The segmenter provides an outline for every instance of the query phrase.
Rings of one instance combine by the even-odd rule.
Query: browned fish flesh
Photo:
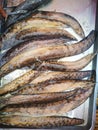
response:
[[[11,82],[7,84],[6,84],[2,87],[0,87],[0,95],[5,94],[7,93],[15,90],[26,84],[27,84],[35,78],[40,74],[40,72],[31,70],[21,76],[17,78]]]
[[[66,79],[62,80],[61,79],[59,80],[60,79],[42,81],[36,82],[36,78],[35,80],[30,83],[31,84],[26,85],[18,90],[17,91],[18,94],[31,94],[42,93],[46,93],[50,92],[48,93],[55,92],[61,92],[73,90],[77,88],[84,88],[86,86],[90,86],[90,87],[94,85],[95,83],[92,81],[82,80],[84,81],[78,80],[64,80]]]
[[[44,39],[43,37],[60,37],[58,38],[62,37],[64,38],[64,37],[69,40],[76,40],[76,39],[72,34],[65,30],[64,31],[65,24],[62,23],[58,21],[55,21],[51,20],[53,21],[46,19],[39,18],[35,18],[31,19],[30,17],[30,19],[16,24],[9,29],[9,31],[2,36],[2,47],[3,45],[2,50],[3,48],[5,49],[21,42],[26,41],[30,39],[32,39],[42,37]],[[5,46],[7,47],[4,47]]]
[[[39,84],[39,86],[44,84],[44,86],[47,85],[49,85],[49,83],[56,83],[57,81],[61,81],[62,83],[62,80],[71,79],[77,79],[81,79],[88,76],[88,77],[92,77],[91,76],[93,72],[89,71],[73,72],[47,72],[49,73],[45,72],[47,73],[41,71],[37,71],[29,70],[31,71],[27,72],[23,75],[17,78],[11,82],[7,84],[6,84],[2,87],[0,89],[0,95],[2,95],[13,92],[19,89],[21,94],[21,90],[23,87],[22,93],[30,93],[28,92],[34,93],[34,91],[36,91],[36,87],[38,86]],[[71,83],[69,80],[64,82],[66,82],[66,84],[74,86],[73,85],[72,83],[71,85]],[[37,86],[33,88],[32,86],[33,85],[26,85],[30,83],[32,84],[36,84],[34,85]],[[63,91],[66,87],[65,86],[66,86],[63,82],[62,86],[63,85],[64,85],[64,88],[62,87],[61,91],[63,88]],[[80,82],[81,86],[83,86],[82,84],[85,82],[83,80],[83,83],[81,83]],[[74,80],[73,81],[74,84],[77,80],[76,81]],[[44,87],[43,91],[46,91]],[[34,90],[33,92],[32,88],[34,89]],[[59,84],[58,84],[59,86],[61,85]],[[57,88],[56,92],[58,90]],[[76,83],[75,85],[77,86]],[[25,86],[27,87],[24,87]],[[54,87],[55,89],[55,86]]]
[[[95,40],[95,31],[91,31],[89,35],[81,41],[77,43],[70,45],[66,46],[64,45],[60,46],[48,47],[40,48],[33,50],[32,49],[25,52],[14,57],[8,62],[0,68],[1,69],[0,73],[0,77],[1,77],[16,69],[26,66],[31,63],[33,64],[34,63],[38,61],[38,60],[43,61],[51,60],[52,59],[61,58],[63,57],[76,55],[82,53],[91,47],[92,43],[93,44]]]
[[[83,38],[85,37],[84,31],[83,30],[81,26],[77,20],[73,17],[67,14],[61,12],[51,11],[36,11],[32,14],[32,18],[37,18],[35,17],[41,18],[45,18],[53,20],[60,21],[68,26],[74,30],[77,34]]]
[[[95,57],[96,53],[92,53],[90,54],[89,54],[78,60],[74,61],[59,61],[47,62],[43,62],[40,67],[40,70],[46,70],[61,71],[77,71],[82,69],[88,65],[93,59]]]
[[[11,95],[8,97],[4,97],[0,99],[0,109],[1,109],[6,106],[8,105],[17,104],[17,105],[20,104],[26,104],[33,103],[31,104],[46,103],[53,102],[63,100],[61,99],[65,99],[75,94],[76,90],[71,90],[73,91],[65,92],[61,92],[47,93],[42,93],[29,95],[25,94],[27,95],[19,95],[17,92],[17,95]]]
[[[91,95],[93,91],[93,87],[86,86],[85,88],[81,88],[77,89],[77,92],[72,96],[60,101],[50,103],[40,104],[31,104],[33,103],[29,104],[13,105],[3,108],[0,112],[2,114],[9,114],[14,113],[14,115],[20,115],[22,116],[24,112],[25,117],[26,116],[30,116],[29,115],[36,117],[41,116],[52,116],[56,115],[56,116],[60,114],[63,114],[74,109],[79,106],[87,100],[90,95]]]
[[[0,115],[0,124],[12,126],[27,128],[27,127],[30,128],[52,128],[57,127],[55,128],[65,126],[70,126],[79,125],[84,123],[84,120],[82,119],[75,118],[71,118],[63,116],[54,116],[48,117],[50,116],[46,117],[40,117],[24,116],[16,116],[12,114],[10,115]]]
[[[88,77],[89,80],[91,78],[94,73],[95,76],[95,71],[94,70],[90,71],[92,70],[88,70],[86,71],[75,71],[67,72],[69,71],[63,72],[59,71],[61,72],[57,71],[56,73],[56,71],[48,72],[46,71],[45,73],[45,71],[36,78],[37,79],[32,80],[32,83],[36,83],[47,82],[53,82],[51,81],[55,80],[53,81],[60,80],[58,81],[63,80],[69,79],[67,80],[72,79],[70,80],[74,79],[78,80],[81,79],[82,80],[84,78]]]
[[[49,40],[48,37],[45,41],[45,39],[40,39],[40,38],[33,40],[35,39],[32,39],[28,41],[24,42],[20,44],[16,45],[7,51],[3,56],[0,61],[1,65],[0,63],[0,66],[3,65],[10,60],[15,56],[27,50],[32,48],[33,51],[34,49],[43,47],[47,46],[45,47],[50,46],[65,45],[63,44],[70,40],[66,39],[67,38],[60,38],[56,37],[58,38],[52,38],[52,36]]]

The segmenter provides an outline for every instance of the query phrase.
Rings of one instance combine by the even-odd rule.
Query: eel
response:
[[[6,125],[9,126],[21,127],[26,128],[52,128],[57,127],[55,128],[65,126],[70,126],[79,125],[84,123],[84,120],[82,119],[77,118],[73,118],[62,116],[53,116],[49,117],[51,116],[44,117],[40,117],[24,116],[25,115],[21,116],[16,116],[12,114],[14,113],[7,115],[0,115],[0,124]]]
[[[39,10],[35,11],[32,15],[32,18],[38,18],[36,17],[41,18],[45,18],[53,20],[61,21],[62,22],[74,30],[80,37],[84,38],[85,36],[84,32],[80,24],[79,23],[74,17],[67,14],[61,12],[51,11],[40,11],[42,10],[38,11]]]
[[[73,96],[71,95],[75,94],[76,90],[71,90],[73,91],[65,92],[61,92],[47,93],[43,93],[28,95],[27,94],[25,95],[16,94],[18,95],[12,95],[8,97],[4,97],[0,99],[0,109],[1,109],[6,106],[14,104],[16,105],[17,103],[17,105],[20,104],[26,104],[33,103],[31,104],[46,103],[53,102],[63,100],[61,99],[66,99],[68,97]]]
[[[93,75],[93,71],[73,72],[50,72],[46,73],[48,72],[45,73],[44,71],[35,71],[31,70],[27,72],[26,73],[19,77],[7,84],[6,84],[0,88],[0,95],[2,95],[10,92],[10,93],[17,90],[22,88],[24,86],[30,83],[35,83],[36,85],[41,83],[45,84],[46,81],[46,83],[51,82],[51,84],[54,80],[56,83],[57,79],[58,81],[66,79],[81,79],[88,76],[88,77],[92,77],[90,76]]]
[[[22,23],[24,27],[25,28],[21,28],[21,27],[17,25],[17,28],[11,30],[11,34],[10,31],[2,36],[2,40],[1,45],[2,43],[2,48],[0,49],[4,50],[2,49],[7,49],[15,45],[31,39],[38,39],[40,38],[45,39],[54,38],[52,37],[57,38],[64,38],[70,40],[76,40],[76,39],[72,34],[67,31],[63,29],[64,27],[62,29],[61,25],[57,25],[59,26],[53,24],[53,22],[48,20],[44,20],[42,18],[41,23],[43,23],[43,25],[39,25],[41,24],[38,22],[37,24],[35,23],[37,25],[33,25],[28,23],[28,24],[26,27],[24,23]],[[37,20],[39,21],[41,20]],[[44,22],[46,21],[46,23]],[[56,21],[55,23],[57,23]],[[47,25],[45,24],[47,23]]]
[[[22,94],[31,94],[42,93],[46,93],[50,92],[48,93],[55,92],[63,92],[73,90],[77,88],[84,88],[86,86],[92,87],[95,83],[93,81],[85,80],[78,80],[62,79],[57,79],[49,80],[41,81],[37,81],[36,79],[29,84],[25,85],[16,91],[15,93]]]
[[[94,87],[90,87],[86,86],[85,88],[81,88],[77,89],[77,91],[73,96],[69,97],[66,99],[64,99],[60,101],[48,103],[42,104],[43,103],[39,104],[31,104],[33,103],[28,104],[14,105],[8,106],[4,108],[0,111],[1,114],[7,114],[14,113],[14,115],[21,115],[22,117],[23,112],[25,116],[30,115],[37,117],[40,116],[52,116],[56,115],[56,116],[60,114],[63,114],[72,110],[79,106],[86,101],[91,94],[92,94],[93,90]]]
[[[2,66],[0,68],[1,72],[0,70],[0,77],[1,77],[9,73],[10,72],[14,71],[16,69],[26,66],[31,63],[33,64],[34,63],[38,61],[38,60],[42,61],[46,61],[48,60],[61,58],[75,55],[82,53],[91,47],[95,41],[95,31],[91,31],[89,35],[87,37],[80,41],[76,43],[71,45],[68,45],[64,46],[66,45],[58,46],[60,45],[53,47],[46,47],[40,48],[33,50],[32,49],[22,53],[23,54],[20,54],[14,57],[8,62]]]
[[[43,74],[41,74],[35,79],[30,82],[35,83],[39,83],[37,84],[44,82],[43,84],[46,82],[50,82],[58,80],[60,81],[61,80],[67,80],[65,79],[69,80],[69,79],[73,80],[71,79],[76,80],[82,80],[84,78],[88,77],[89,80],[91,80],[92,75],[95,75],[95,71],[94,70],[90,71],[92,70],[87,70],[85,71],[73,71],[69,72],[71,71],[67,72],[69,71],[63,72],[59,71],[55,72],[57,71],[47,72],[48,71],[41,73]]]
[[[25,18],[31,14],[36,10],[43,5],[45,5],[49,3],[50,2],[52,1],[50,0],[28,0],[24,1],[11,11],[14,12],[19,12],[17,13],[19,14],[11,15],[9,16],[6,22],[7,29],[9,27],[20,20],[21,20]],[[20,10],[26,11],[26,13],[21,14],[18,13],[20,12],[22,11]]]
[[[11,82],[7,84],[6,84],[2,87],[0,87],[0,95],[7,93],[10,91],[10,92],[15,90],[26,84],[27,84],[39,75],[41,74],[41,72],[30,70],[21,76],[17,78]]]
[[[63,38],[57,38],[59,37],[55,38],[52,38],[52,36],[49,40],[48,38],[46,39],[40,39],[40,38],[33,40],[35,39],[32,39],[28,41],[26,41],[20,44],[14,46],[5,53],[2,57],[0,61],[1,65],[0,66],[4,65],[4,64],[10,60],[15,56],[31,48],[33,49],[31,50],[38,48],[44,47],[47,46],[45,47],[49,46],[64,45],[64,43],[68,42],[70,40],[65,38],[61,37]]]
[[[40,70],[44,70],[42,71],[46,70],[59,71],[77,71],[82,69],[88,65],[93,59],[97,53],[93,53],[89,54],[78,60],[74,61],[57,61],[47,62],[43,62],[40,67]],[[36,66],[35,69],[37,68]]]
[[[49,11],[36,11],[32,13],[32,10],[31,13],[32,15],[29,16],[33,19],[34,18],[46,18],[52,20],[60,21],[69,27],[71,27],[77,34],[83,38],[85,37],[84,31],[83,30],[81,26],[77,20],[73,17],[67,14],[59,12]],[[8,24],[9,19],[8,18],[7,25],[8,26],[9,26],[9,22]],[[21,14],[20,17],[18,18],[21,18]]]

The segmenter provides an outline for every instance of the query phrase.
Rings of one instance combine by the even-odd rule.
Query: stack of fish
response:
[[[64,114],[74,109],[84,103],[93,92],[94,87],[95,83],[94,79],[95,75],[95,71],[91,71],[89,70],[85,71],[81,71],[84,67],[90,63],[96,54],[96,53],[89,54],[81,59],[74,61],[58,61],[64,57],[73,56],[82,53],[88,49],[94,44],[95,40],[95,31],[91,31],[89,35],[85,38],[84,32],[81,26],[77,20],[71,16],[68,15],[61,12],[37,11],[37,9],[34,13],[35,7],[32,14],[28,18],[23,14],[13,15],[9,17],[7,21],[8,23],[7,29],[2,36],[1,49],[9,49],[3,55],[1,59],[0,77],[2,77],[17,69],[21,69],[22,67],[31,66],[33,65],[33,68],[21,76],[6,84],[0,88],[0,124],[6,125],[10,125],[15,127],[48,128],[64,126],[69,125],[78,125],[83,123],[85,121],[82,119],[66,117],[65,118]],[[76,37],[65,29],[69,27],[72,28],[76,34],[80,36],[82,40],[78,42]],[[22,4],[16,7],[14,11],[23,10],[26,6],[24,1]],[[67,44],[67,42],[71,42],[76,40],[76,43],[71,44]],[[37,0],[37,4],[42,2],[43,4],[43,0]],[[13,17],[14,21],[12,20],[10,24],[8,21]],[[25,8],[30,15],[29,8]],[[27,4],[31,7],[31,3]],[[33,0],[33,5],[35,1]],[[86,78],[86,80],[83,79]]]

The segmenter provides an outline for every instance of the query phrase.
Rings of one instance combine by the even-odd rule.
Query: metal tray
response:
[[[96,41],[93,47],[92,47],[84,53],[77,56],[74,56],[68,59],[70,60],[74,57],[76,59],[80,58],[85,55],[89,53],[90,52],[98,50],[98,23],[98,0],[73,0],[67,0],[69,1],[63,0],[52,0],[52,2],[47,6],[40,8],[40,10],[44,10],[55,11],[64,12],[76,18],[82,26],[86,35],[88,35],[88,34],[92,29],[96,30],[97,34],[96,37]],[[98,85],[96,84],[94,92],[90,98],[83,104],[74,110],[69,112],[66,114],[65,115],[83,118],[85,121],[86,122],[82,125],[78,126],[64,126],[66,127],[52,128],[54,129],[58,129],[75,130],[92,130],[94,129],[95,119],[96,103],[97,87]],[[98,56],[96,56],[92,62],[86,67],[85,66],[84,70],[88,69],[92,69],[96,70],[97,73],[98,71],[97,63],[98,59]],[[4,23],[3,25],[4,21],[1,23],[1,33],[4,29]],[[2,0],[4,8],[5,6],[6,8],[6,1],[8,0]],[[1,128],[15,128],[13,127],[1,126],[0,127]],[[98,82],[98,75],[96,75],[96,82]],[[67,59],[66,57],[65,59]]]

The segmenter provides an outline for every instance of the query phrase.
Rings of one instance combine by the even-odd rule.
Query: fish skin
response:
[[[30,83],[32,84],[36,84],[36,86],[39,85],[49,83],[49,82],[52,83],[55,81],[56,83],[56,81],[60,81],[68,79],[82,79],[84,77],[88,77],[86,76],[91,77],[93,74],[93,70],[91,73],[91,71],[75,72],[53,72],[45,73],[45,71],[35,71],[31,70],[27,72],[21,76],[10,82],[11,83],[6,84],[0,88],[0,95],[7,94],[5,93],[10,93],[19,89],[21,93],[21,88],[23,87],[23,91],[30,92],[26,90],[28,89],[28,90],[30,89],[26,87],[25,89],[24,86],[25,86]],[[36,88],[35,89],[36,91]]]
[[[16,9],[15,7],[12,11],[13,12],[24,10],[28,12],[24,14],[10,15],[7,20],[6,23],[7,28],[14,24],[15,23],[23,19],[24,18],[28,17],[29,15],[30,17],[30,13],[31,14],[37,9],[41,6],[49,3],[50,2],[52,1],[50,0],[27,0],[23,2],[17,6],[16,5]]]
[[[90,53],[92,54],[89,54],[85,56],[78,60],[74,61],[54,61],[50,62],[52,61],[48,62],[43,62],[40,67],[40,70],[47,71],[45,70],[59,71],[77,71],[83,69],[85,67],[92,61],[96,54],[94,53]]]
[[[91,88],[94,84],[94,83],[93,81],[89,81],[88,79],[88,81],[84,80],[73,80],[67,79],[69,80],[63,79],[59,79],[59,78],[57,79],[51,80],[41,81],[43,82],[39,81],[41,82],[36,82],[36,79],[29,84],[25,85],[25,86],[18,90],[17,91],[18,94],[31,94],[42,93],[46,93],[50,92],[48,93],[55,92],[64,92],[74,90],[77,88],[84,88],[84,87],[89,85]]]
[[[39,10],[36,11],[32,13],[32,10],[31,13],[29,12],[30,17],[34,18],[38,17],[43,18],[47,18],[48,19],[60,21],[74,29],[74,31],[77,31],[75,32],[83,38],[85,37],[84,31],[83,30],[81,26],[77,20],[73,17],[67,14],[59,12],[49,11],[37,11]],[[25,15],[19,15],[21,16],[19,17],[23,16]],[[26,15],[28,14],[24,14]]]
[[[26,41],[17,45],[14,46],[5,53],[2,57],[0,61],[1,65],[0,66],[4,65],[4,64],[10,60],[15,56],[27,50],[32,48],[32,50],[38,48],[43,47],[47,46],[45,47],[49,46],[64,45],[64,42],[65,44],[68,40],[69,42],[69,39],[63,38],[52,38],[48,39],[47,37],[46,41],[44,38],[44,40],[39,38],[37,39],[32,39],[28,41]]]
[[[40,104],[32,104],[32,103],[27,105],[25,104],[20,105],[16,106],[18,105],[13,105],[6,107],[0,111],[1,114],[5,114],[5,113],[7,114],[14,113],[14,115],[22,115],[24,112],[24,115],[28,116],[29,115],[36,116],[34,117],[43,116],[54,116],[54,115],[56,116],[60,114],[63,114],[72,110],[79,106],[86,101],[91,94],[92,94],[94,86],[92,87],[86,86],[88,87],[82,88],[77,89],[77,92],[72,96],[66,99],[59,101],[50,103]]]
[[[34,84],[35,83],[40,83],[45,81],[45,82],[49,81],[49,82],[53,80],[60,80],[58,81],[62,80],[66,80],[67,78],[67,80],[71,79],[72,81],[72,79],[77,80],[81,80],[86,77],[90,77],[88,78],[89,80],[94,73],[95,76],[95,71],[94,70],[90,71],[92,70],[89,70],[85,71],[77,71],[67,72],[69,71],[63,72],[61,72],[57,71],[59,72],[54,71],[50,72],[45,72],[43,73],[35,79],[30,82]]]
[[[26,84],[33,80],[33,78],[36,78],[39,74],[40,76],[41,72],[31,70],[21,76],[17,78],[11,82],[7,84],[6,84],[2,87],[0,87],[0,95],[2,95],[15,90],[21,87],[21,86]]]
[[[76,40],[76,39],[72,34],[65,30],[60,28],[62,28],[63,25],[63,29],[64,27],[63,24],[61,27],[61,22],[60,24],[56,22],[53,22],[56,24],[57,24],[59,25],[54,25],[52,21],[50,21],[46,19],[43,19],[39,21],[38,23],[39,24],[34,25],[33,22],[31,25],[28,21],[28,25],[26,22],[27,25],[26,25],[23,23],[22,23],[24,28],[20,28],[22,27],[17,25],[13,30],[12,28],[10,33],[10,31],[3,36],[2,37],[2,41],[1,45],[2,43],[1,48],[2,50],[10,48],[15,45],[27,41],[31,39],[46,39],[57,38],[61,38],[71,40]],[[42,21],[40,22],[44,24],[42,25],[41,26],[39,22]],[[47,22],[46,21],[48,21],[48,22],[47,26],[45,26],[46,24]],[[45,24],[44,22],[46,22]]]
[[[16,104],[14,105],[18,104],[16,105],[21,104],[26,104],[33,103],[31,104],[46,103],[53,102],[62,100],[67,98],[75,94],[76,92],[76,90],[71,90],[73,91],[65,92],[61,92],[47,93],[43,93],[28,95],[27,94],[25,95],[23,94],[21,95],[17,93],[18,94],[14,95],[13,94],[7,97],[2,97],[0,100],[0,109],[1,109],[6,106]]]
[[[71,45],[65,46],[66,45],[62,46],[50,47],[40,48],[36,49],[32,51],[32,50],[27,51],[13,58],[8,62],[4,65],[0,67],[1,71],[0,72],[0,77],[1,77],[16,69],[26,66],[31,63],[34,63],[38,61],[38,60],[43,61],[45,61],[55,59],[71,56],[76,55],[82,53],[91,47],[95,41],[95,31],[91,31],[89,35],[85,38],[79,42]]]
[[[83,38],[85,37],[84,31],[83,30],[81,26],[77,20],[73,17],[67,14],[61,12],[51,11],[37,11],[39,10],[35,11],[32,15],[33,18],[39,17],[40,18],[45,18],[53,20],[54,19],[58,21],[60,21],[72,28],[77,34]]]
[[[4,115],[2,115],[4,116],[0,115],[0,124],[12,126],[27,128],[27,127],[32,128],[50,128],[57,127],[55,128],[63,126],[68,126],[79,125],[84,123],[84,120],[83,119],[73,118],[66,117],[62,116],[58,116],[44,117],[40,117],[24,116],[14,116],[13,114],[11,115],[6,115],[8,116]]]

